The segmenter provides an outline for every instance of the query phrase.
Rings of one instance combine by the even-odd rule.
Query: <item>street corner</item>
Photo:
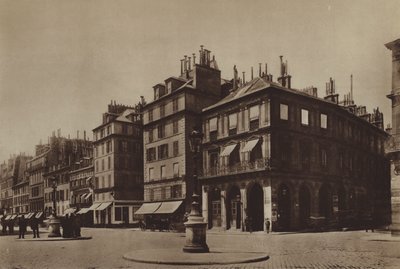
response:
[[[155,264],[178,265],[218,265],[239,264],[265,261],[269,259],[269,255],[263,252],[258,252],[246,251],[235,249],[216,248],[207,253],[188,253],[184,252],[179,248],[175,248],[171,249],[147,249],[131,251],[123,255],[123,258],[135,262]]]

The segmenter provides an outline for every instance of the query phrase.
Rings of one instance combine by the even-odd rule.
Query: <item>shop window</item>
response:
[[[115,221],[121,221],[122,219],[122,208],[120,207],[115,207]]]

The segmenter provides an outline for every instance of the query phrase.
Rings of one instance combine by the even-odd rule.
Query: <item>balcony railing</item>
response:
[[[248,161],[245,161],[237,163],[233,165],[226,165],[214,167],[211,167],[203,171],[202,177],[206,177],[219,176],[237,174],[249,172],[265,170],[269,170],[271,167],[270,158],[261,158],[263,159],[258,159],[252,162]]]

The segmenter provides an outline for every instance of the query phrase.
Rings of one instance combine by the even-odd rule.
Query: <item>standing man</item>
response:
[[[38,219],[34,216],[31,220],[31,228],[33,232],[33,238],[40,238],[39,235],[39,223]]]
[[[24,239],[25,231],[26,233],[26,228],[27,226],[26,221],[24,217],[24,215],[21,215],[18,222],[19,228],[19,239]]]

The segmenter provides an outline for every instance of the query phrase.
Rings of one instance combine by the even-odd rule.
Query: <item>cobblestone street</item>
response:
[[[155,248],[160,249],[172,247],[176,248],[184,245],[184,234],[163,232],[145,232],[128,229],[83,229],[83,235],[88,236],[93,236],[93,240],[40,242],[16,240],[16,236],[0,236],[0,254],[1,268],[122,268],[230,268],[299,268],[374,268],[378,269],[385,268],[393,269],[400,268],[400,241],[388,241],[390,235],[379,233],[366,233],[365,231],[345,232],[274,234],[256,233],[250,234],[232,234],[220,232],[208,232],[208,242],[209,248],[237,248],[248,251],[264,251],[270,256],[269,260],[262,262],[232,265],[196,266],[183,266],[161,265],[137,263],[123,259],[121,255],[134,250]],[[33,237],[29,233],[26,238]],[[44,232],[42,236],[47,236]]]

